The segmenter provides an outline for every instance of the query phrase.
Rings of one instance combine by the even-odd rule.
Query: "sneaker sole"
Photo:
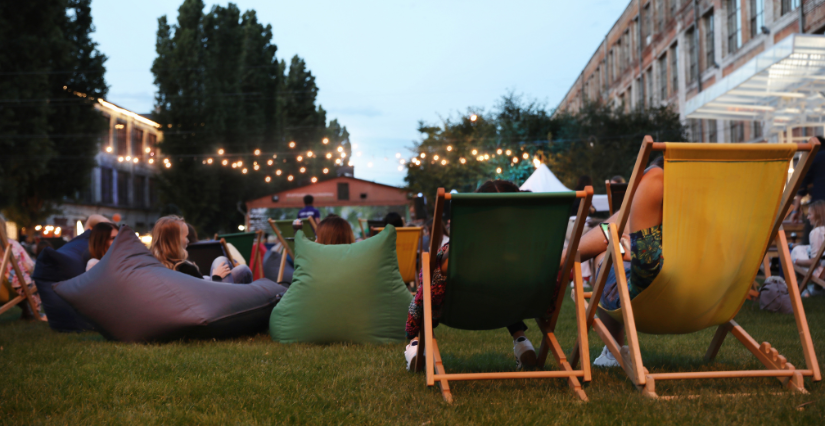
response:
[[[520,369],[524,370],[525,369],[532,369],[536,367],[537,361],[537,357],[535,351],[527,351],[521,355],[520,360]]]

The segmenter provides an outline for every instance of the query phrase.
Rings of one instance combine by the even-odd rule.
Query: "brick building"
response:
[[[728,91],[727,103],[720,103],[721,92],[709,98],[708,94],[698,95],[721,82],[735,93],[761,77],[740,71],[738,75],[730,76],[748,63],[751,69],[764,57],[778,57],[777,50],[788,54],[770,63],[775,66],[782,60],[800,57],[799,42],[787,39],[794,33],[819,34],[825,33],[825,0],[632,0],[598,47],[556,110],[575,112],[586,102],[608,102],[625,109],[666,105],[674,107],[688,128],[691,141],[730,142],[746,142],[796,140],[816,134],[822,135],[823,128],[811,111],[805,117],[783,122],[778,114],[779,108],[790,111],[799,111],[799,106],[789,107],[786,97],[744,99],[754,94],[740,93],[743,104],[730,103],[733,95]],[[806,68],[805,74],[821,73],[821,66],[815,70]],[[808,37],[809,41],[819,43],[818,37]],[[736,76],[736,84],[724,79]],[[718,105],[726,106],[724,114]],[[760,114],[769,109],[770,115]]]

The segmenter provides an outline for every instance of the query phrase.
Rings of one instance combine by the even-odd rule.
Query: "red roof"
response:
[[[247,209],[264,208],[304,208],[303,197],[306,195],[313,195],[315,207],[356,206],[375,206],[404,205],[409,203],[408,191],[404,189],[350,177],[339,177],[284,191],[246,202]]]

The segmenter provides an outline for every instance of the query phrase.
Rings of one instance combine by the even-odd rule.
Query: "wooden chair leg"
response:
[[[581,270],[580,256],[577,252],[574,267],[574,280],[576,320],[577,330],[577,339],[579,343],[578,347],[581,357],[584,361],[582,364],[582,369],[584,372],[583,382],[587,382],[591,381],[591,366],[588,340],[587,338],[588,328],[586,324],[586,316],[584,296],[583,281]]]
[[[729,321],[732,326],[730,332],[768,369],[773,370],[794,370],[796,369],[792,364],[787,362],[786,358],[780,354],[769,343],[764,342],[760,345],[740,326],[734,321]],[[794,380],[794,377],[778,377],[777,379],[791,390],[801,393],[807,394],[802,380]]]
[[[718,352],[728,333],[734,325],[729,322],[718,326],[718,327],[707,351],[704,357],[705,362],[712,362],[715,358]]]
[[[436,339],[432,339],[432,343],[433,347],[432,350],[434,358],[434,366],[436,374],[446,374],[446,371],[443,366]],[[452,403],[453,401],[450,388],[447,380],[444,379],[439,380],[439,384],[444,400],[448,403]]]
[[[277,279],[278,283],[284,282],[283,281],[286,263],[287,261],[287,251],[286,249],[282,249],[281,254],[281,258],[280,262],[278,275]]]

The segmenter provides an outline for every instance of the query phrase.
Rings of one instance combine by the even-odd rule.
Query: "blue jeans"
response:
[[[617,284],[617,280],[615,272],[615,266],[610,268],[599,305],[604,309],[608,311],[612,311],[620,308],[620,299]],[[625,276],[629,279],[631,272],[631,263],[624,260],[623,264],[625,272]]]
[[[250,269],[245,265],[238,265],[231,269],[229,274],[221,280],[225,283],[242,284],[250,284],[253,280],[253,275]],[[213,271],[222,264],[225,264],[231,267],[228,259],[224,256],[219,256],[214,260],[210,269],[210,278],[214,273]]]

